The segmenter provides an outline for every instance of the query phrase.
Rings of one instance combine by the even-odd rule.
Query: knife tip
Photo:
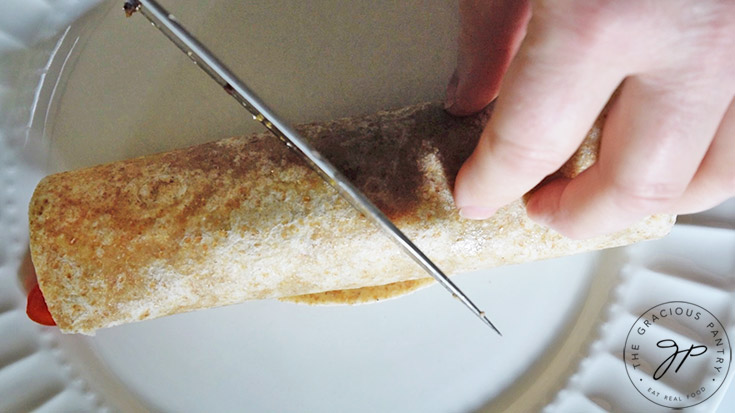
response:
[[[493,329],[499,336],[503,337],[503,335],[498,329],[485,314],[484,312],[481,312],[481,317],[485,323]]]

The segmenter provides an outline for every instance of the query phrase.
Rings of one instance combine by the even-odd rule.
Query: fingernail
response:
[[[491,217],[497,211],[494,209],[486,207],[472,206],[467,206],[459,209],[460,216],[466,219],[479,220],[483,220]]]
[[[445,110],[449,110],[456,102],[456,94],[459,80],[456,69],[451,77],[448,85],[446,91],[444,106]]]

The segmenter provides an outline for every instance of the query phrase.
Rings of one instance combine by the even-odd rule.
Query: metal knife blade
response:
[[[154,0],[126,0],[123,9],[128,17],[137,11],[144,15],[147,19],[227,92],[252,114],[254,119],[262,124],[286,145],[297,153],[315,171],[355,208],[382,230],[394,242],[456,298],[464,304],[478,317],[500,335],[499,331],[487,317],[449,278],[358,189],[351,182],[294,130],[271,110],[235,75],[200,42],[183,27],[172,14],[167,11]]]

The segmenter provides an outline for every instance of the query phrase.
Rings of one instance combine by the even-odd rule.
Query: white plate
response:
[[[686,272],[695,282],[714,272],[732,278],[735,264],[726,260],[735,253],[732,227],[735,217],[732,204],[722,207],[712,221],[725,230],[685,226],[666,239],[631,247],[485,271],[458,278],[458,283],[493,317],[506,336],[498,339],[435,286],[399,300],[358,307],[312,307],[264,301],[192,313],[100,331],[96,337],[64,336],[29,322],[23,313],[24,298],[19,280],[27,244],[25,209],[34,184],[46,173],[130,157],[258,130],[247,115],[139,16],[124,20],[117,2],[104,5],[69,29],[62,38],[37,46],[34,53],[15,53],[17,67],[28,71],[28,79],[14,85],[41,87],[18,92],[33,109],[6,122],[0,140],[0,223],[5,230],[0,237],[0,411],[149,411],[468,411],[482,407],[496,411],[589,411],[592,407],[653,409],[647,400],[620,386],[604,396],[579,383],[620,374],[603,363],[579,363],[615,354],[618,343],[603,345],[614,321],[647,302],[648,298],[626,302],[624,291],[661,251],[700,261],[703,254],[691,254],[694,246],[717,256],[714,270]],[[176,2],[175,13],[267,101],[292,122],[334,118],[440,98],[454,60],[455,5],[444,2],[372,2],[360,5],[324,0],[317,2],[256,2],[201,5],[197,2]],[[708,303],[717,298],[732,305],[732,296],[714,293],[731,288],[725,283],[704,294]],[[714,409],[724,390],[698,408]],[[720,317],[731,333],[733,317]],[[676,289],[679,298],[689,292]]]

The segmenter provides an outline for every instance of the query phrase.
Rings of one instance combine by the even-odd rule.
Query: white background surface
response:
[[[33,2],[24,3],[0,18],[0,43],[7,51],[1,63],[2,142],[12,148],[1,154],[6,191],[1,194],[0,222],[9,230],[1,234],[0,268],[7,270],[23,252],[26,236],[20,217],[33,184],[45,171],[80,166],[186,145],[201,139],[203,130],[237,135],[257,126],[241,121],[239,109],[225,100],[190,66],[178,64],[179,53],[139,17],[135,20],[118,19],[77,44],[83,55],[63,83],[64,89],[47,88],[37,96],[35,86],[45,73],[34,68],[44,67],[48,55],[19,53],[81,12],[84,7],[58,8],[75,2]],[[435,289],[377,307],[355,308],[347,312],[318,309],[293,311],[295,307],[278,303],[251,303],[238,307],[191,314],[109,330],[92,339],[61,337],[22,320],[22,297],[6,296],[18,288],[4,271],[0,291],[0,328],[20,321],[21,330],[12,330],[15,338],[29,337],[12,356],[21,358],[0,371],[0,394],[16,397],[15,406],[24,406],[22,396],[34,388],[17,373],[22,366],[36,363],[52,384],[39,391],[47,397],[39,406],[48,411],[105,409],[107,405],[135,407],[137,398],[167,410],[195,410],[198,394],[217,391],[237,392],[239,388],[206,387],[206,383],[233,368],[211,346],[232,351],[232,343],[246,342],[254,362],[273,367],[282,360],[283,349],[257,357],[257,351],[287,338],[272,322],[235,329],[245,317],[272,316],[281,311],[300,338],[319,328],[339,342],[338,330],[367,326],[400,313],[401,321],[386,327],[387,337],[409,336],[409,340],[376,341],[370,334],[358,335],[330,351],[347,363],[347,350],[366,352],[364,344],[370,342],[372,360],[392,361],[391,350],[422,347],[424,330],[439,329],[444,333],[413,360],[422,376],[432,377],[431,360],[455,358],[445,353],[462,333],[482,347],[488,338],[462,322],[462,308],[416,314],[416,310],[432,311],[432,303],[441,300],[441,292]],[[417,19],[394,18],[394,31],[410,23],[414,37],[364,36],[349,15],[335,16],[310,9],[308,5],[272,4],[246,8],[253,25],[269,21],[272,10],[289,10],[275,27],[278,51],[292,51],[286,56],[273,54],[274,37],[260,37],[265,29],[256,29],[256,36],[235,44],[221,33],[233,33],[245,22],[225,19],[240,8],[210,7],[205,10],[182,3],[176,14],[199,33],[211,33],[211,47],[221,49],[248,78],[261,85],[262,95],[294,121],[331,118],[439,97],[452,63],[454,27],[437,26],[431,18],[453,19],[453,6],[436,4]],[[583,303],[576,300],[599,256],[595,254],[498,270],[490,277],[467,278],[462,285],[487,299],[490,314],[502,314],[509,337],[535,337],[539,343],[555,343],[555,334]],[[434,394],[437,403],[455,400],[454,409],[463,410],[494,394],[531,365],[516,363],[510,347],[486,367],[476,366],[474,351],[456,356],[458,366],[482,367],[469,375],[466,367],[454,372],[468,381],[460,387],[467,393]],[[308,57],[332,49],[321,42],[294,43],[299,37],[320,38],[311,31],[321,17],[326,38],[353,44],[362,55],[325,55],[320,62]],[[320,340],[307,341],[283,366],[285,378],[291,366],[317,368],[316,361],[302,357],[319,353]],[[354,12],[366,26],[379,23],[380,12],[405,13],[416,11],[372,4]],[[549,391],[566,385],[563,380],[542,389],[527,382],[519,391],[540,395],[532,404],[540,407],[541,397],[555,399]],[[59,100],[60,104],[49,109],[47,120],[33,119],[32,102]],[[375,364],[366,363],[355,377],[366,385],[376,378]],[[347,385],[333,408],[365,396]],[[167,386],[176,371],[201,371],[198,381],[183,380]],[[396,393],[375,402],[385,410],[412,396]],[[135,60],[112,46],[125,38],[138,47]],[[287,386],[267,383],[260,391],[266,397],[281,397]],[[568,377],[577,368],[572,364],[542,377]],[[249,62],[253,54],[270,60],[257,62],[272,69],[259,70]],[[569,275],[563,280],[577,289],[553,290],[563,284],[551,276]],[[108,388],[119,381],[126,383],[134,394]],[[503,309],[518,308],[518,296],[530,304],[510,315]],[[564,345],[585,350],[584,336]],[[721,410],[735,405],[735,395],[730,390]],[[284,78],[291,79],[289,95],[278,91]],[[506,371],[498,377],[486,377],[481,370]],[[300,62],[302,70],[306,75],[294,76],[292,65]],[[538,305],[556,309],[540,318]],[[346,75],[350,83],[323,81]],[[529,349],[509,342],[503,343],[522,353]],[[299,17],[316,13],[318,21],[303,21]],[[136,81],[133,85],[117,81],[133,75]],[[343,374],[339,369],[322,372],[328,377]],[[532,318],[539,326],[513,322]],[[205,112],[191,111],[192,104],[208,108]],[[146,372],[145,367],[158,364],[165,367]],[[392,380],[412,380],[399,372]],[[733,211],[732,204],[721,209],[725,216]],[[432,372],[446,374],[446,364]],[[579,390],[570,381],[567,393]],[[50,129],[40,135],[36,124]],[[404,52],[377,53],[387,48]],[[606,287],[593,285],[604,296]],[[231,383],[242,383],[248,377],[239,377]],[[192,116],[192,113],[213,113],[209,116]],[[242,368],[228,373],[242,376]],[[321,393],[311,391],[316,403]],[[39,31],[28,29],[35,25],[46,29]],[[146,104],[123,106],[141,100]],[[157,136],[176,136],[164,141]]]

